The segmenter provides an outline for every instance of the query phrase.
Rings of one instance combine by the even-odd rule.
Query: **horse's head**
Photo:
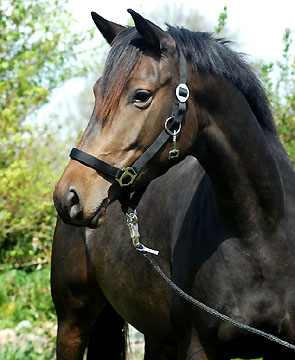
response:
[[[111,49],[107,59],[102,77],[94,84],[95,104],[90,121],[77,148],[82,152],[101,160],[115,168],[123,169],[135,163],[164,130],[165,122],[171,115],[175,106],[175,90],[179,82],[179,57],[177,53],[175,42],[171,35],[133,11],[129,10],[135,23],[135,27],[126,28],[108,21],[92,12],[93,20],[102,34],[111,45]],[[76,225],[93,227],[97,226],[109,203],[117,199],[122,192],[122,188],[116,180],[106,172],[95,169],[86,162],[78,161],[74,156],[70,161],[56,187],[54,195],[55,206],[65,222]],[[172,148],[172,137],[171,135],[149,161],[145,163],[135,180],[129,187],[133,190],[146,186],[150,181],[168,170],[168,168],[187,155],[189,149],[193,142],[193,130],[189,129],[186,122],[177,138],[177,147],[180,151],[180,156],[175,160],[169,160],[169,152]],[[165,124],[168,128],[172,125],[173,119]],[[192,107],[188,107],[187,112],[193,113]],[[130,180],[123,179],[123,183]],[[180,128],[178,123],[175,127]]]

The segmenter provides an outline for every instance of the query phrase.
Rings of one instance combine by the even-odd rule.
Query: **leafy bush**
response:
[[[283,38],[283,57],[282,61],[258,64],[258,68],[260,69],[260,76],[268,93],[269,100],[271,104],[279,135],[282,142],[290,157],[291,161],[295,164],[295,53],[293,45],[294,45],[294,33],[292,33],[290,29],[286,29]]]
[[[50,271],[49,267],[44,267],[43,269],[30,272],[14,269],[0,274],[0,281],[1,285],[0,292],[0,319],[1,317],[0,329],[9,328],[13,328],[24,319],[28,320],[35,323],[43,323],[47,321],[55,321],[56,318],[54,306],[51,298],[50,285]]]
[[[51,141],[53,142],[53,135],[49,134],[42,134],[38,137],[36,133],[26,140],[26,146],[22,149],[16,149],[18,154],[11,158],[11,162],[2,168],[0,183],[0,196],[1,200],[0,205],[0,257],[3,262],[21,262],[28,261],[33,258],[36,260],[49,256],[52,239],[56,218],[56,213],[52,203],[52,195],[54,187],[62,167],[64,167],[64,162],[57,158],[60,151],[57,150],[57,145],[53,147]]]
[[[0,120],[0,262],[5,263],[27,262],[31,259],[49,258],[50,246],[56,217],[52,202],[52,194],[54,186],[65,164],[63,159],[59,157],[61,146],[57,136],[44,127],[42,128],[35,123],[36,118],[31,114],[48,100],[51,90],[64,81],[74,76],[82,75],[87,69],[82,60],[77,58],[77,46],[90,36],[90,33],[74,34],[71,30],[74,21],[65,6],[68,0],[42,0],[38,1],[26,0],[0,0]]]
[[[11,360],[23,359],[28,360],[42,360],[55,358],[56,318],[54,306],[51,298],[50,287],[50,267],[45,267],[39,270],[29,271],[13,269],[0,274],[0,281],[1,285],[0,292],[0,332],[4,329],[10,328],[15,335],[13,340],[8,340],[8,342],[0,347],[0,359]]]
[[[44,348],[46,349],[39,350],[41,349],[36,349],[32,342],[31,341],[27,343],[25,347],[17,346],[16,346],[10,342],[2,349],[0,349],[0,359],[11,360],[47,360],[52,359],[54,358],[53,351],[50,349]]]

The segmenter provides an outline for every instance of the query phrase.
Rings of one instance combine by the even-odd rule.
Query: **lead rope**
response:
[[[199,308],[221,320],[229,323],[234,326],[247,331],[263,337],[271,341],[279,344],[290,349],[295,350],[295,345],[289,343],[273,335],[260,330],[235,320],[226,315],[225,315],[197,300],[180,289],[172,280],[167,277],[153,258],[150,254],[158,255],[159,251],[151,249],[140,243],[139,238],[140,236],[138,228],[138,218],[136,210],[126,214],[126,222],[130,232],[130,237],[134,246],[136,250],[140,252],[151,265],[156,272],[169,286],[172,289],[179,295],[187,301],[193,305]]]

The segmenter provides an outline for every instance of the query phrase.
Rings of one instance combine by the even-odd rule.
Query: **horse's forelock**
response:
[[[135,28],[127,28],[120,33],[115,40],[108,55],[105,66],[102,78],[102,104],[99,110],[99,117],[104,121],[110,113],[115,110],[117,105],[118,105],[120,96],[129,78],[132,71],[140,61],[142,56],[141,43],[136,41],[137,32]]]

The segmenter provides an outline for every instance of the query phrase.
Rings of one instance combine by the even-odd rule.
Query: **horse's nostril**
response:
[[[79,198],[75,190],[72,189],[68,192],[67,197],[67,202],[69,206],[70,207],[78,203],[79,202]]]
[[[66,200],[68,211],[70,218],[75,218],[82,212],[83,208],[82,200],[78,190],[73,187],[71,187],[68,192],[66,196]]]

